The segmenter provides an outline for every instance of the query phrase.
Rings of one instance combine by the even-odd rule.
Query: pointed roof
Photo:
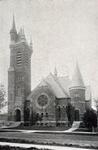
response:
[[[10,31],[11,32],[18,32],[16,31],[15,18],[13,14],[13,20],[12,27]]]
[[[76,65],[74,73],[72,78],[71,87],[85,87],[81,73],[77,62]]]

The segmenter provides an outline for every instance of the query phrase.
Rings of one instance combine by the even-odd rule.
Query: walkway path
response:
[[[74,121],[72,127],[69,129],[64,132],[72,132],[79,128],[80,124],[80,121]]]

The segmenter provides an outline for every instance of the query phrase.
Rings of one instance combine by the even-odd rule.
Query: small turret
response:
[[[30,47],[32,50],[33,46],[32,39],[30,39]]]
[[[21,39],[22,41],[26,41],[25,33],[24,32],[24,28],[22,28],[21,31]]]
[[[58,74],[56,66],[55,65],[54,71],[54,75],[57,76]]]
[[[17,32],[16,28],[14,14],[13,16],[13,20],[12,27],[10,31],[11,42],[12,41],[14,41],[14,43],[17,39]]]
[[[18,41],[26,41],[25,33],[24,32],[24,28],[20,28],[20,30],[18,34]]]

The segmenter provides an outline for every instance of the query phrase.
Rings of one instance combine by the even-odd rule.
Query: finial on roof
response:
[[[56,66],[55,65],[54,71],[54,75],[57,76],[58,74]]]

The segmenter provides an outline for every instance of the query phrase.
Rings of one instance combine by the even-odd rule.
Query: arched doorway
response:
[[[75,109],[75,121],[79,121],[80,120],[80,116],[79,109]]]
[[[15,121],[21,121],[21,111],[18,109],[16,109],[15,112]]]

